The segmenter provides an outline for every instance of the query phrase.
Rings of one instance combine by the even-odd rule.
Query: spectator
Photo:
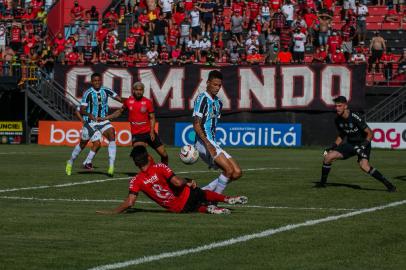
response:
[[[241,16],[242,17],[245,6],[245,3],[243,1],[239,0],[235,0],[235,2],[234,0],[231,6],[231,9],[233,13],[233,15],[237,15],[237,14]]]
[[[176,24],[172,24],[172,27],[169,29],[168,34],[167,41],[167,45],[170,53],[177,45],[180,34],[179,32],[179,28]]]
[[[119,15],[116,11],[114,7],[111,7],[109,11],[105,14],[103,19],[107,24],[110,29],[116,29],[119,19]]]
[[[10,46],[14,51],[18,51],[21,49],[22,45],[22,34],[21,23],[13,22],[11,27],[10,40]],[[4,33],[6,33],[5,31]]]
[[[381,58],[384,51],[386,51],[386,43],[382,36],[381,37],[379,31],[374,31],[374,36],[371,40],[369,50],[370,48],[371,55],[369,59],[369,71],[370,73],[373,68],[375,73],[376,71],[376,67],[378,63],[378,73],[379,71],[379,61]]]
[[[260,6],[258,2],[258,0],[254,0],[247,3],[247,7],[249,12],[248,13],[249,24],[248,27],[251,27],[254,22],[255,18],[256,20],[257,18],[260,13]]]
[[[280,38],[280,45],[282,48],[286,47],[290,48],[291,47],[292,39],[292,32],[290,27],[289,26],[285,26],[281,29]]]
[[[342,49],[337,48],[335,52],[330,56],[331,63],[336,64],[342,64],[346,63],[346,60],[344,54],[341,50]]]
[[[405,49],[404,47],[403,52],[397,63],[398,65],[398,72],[401,73],[406,72],[406,47]]]
[[[401,21],[399,19],[399,15],[396,10],[396,8],[395,10],[391,4],[389,7],[388,5],[388,10],[386,15],[385,16],[384,21],[387,22],[397,22]]]
[[[179,64],[180,58],[182,52],[182,48],[181,45],[178,44],[174,50],[172,50],[171,55],[172,59],[171,61],[171,65],[175,63]]]
[[[356,33],[356,29],[354,27],[351,23],[349,19],[347,17],[346,22],[341,29],[342,43],[342,47],[344,51],[345,56],[347,60],[348,61],[353,50],[353,37],[354,39]]]
[[[306,23],[307,27],[309,42],[311,44],[313,44],[314,40],[314,38],[316,35],[316,31],[318,30],[319,26],[319,21],[317,15],[316,15],[314,10],[312,9],[307,8],[305,13],[304,16],[303,16]]]
[[[233,52],[231,51],[237,50],[243,46],[239,41],[236,36],[237,35],[232,35],[231,39],[228,40],[226,47],[226,51],[229,53]]]
[[[208,0],[202,2],[199,9],[200,10],[202,14],[201,18],[202,18],[203,33],[201,34],[204,36],[210,36],[212,26],[213,22],[213,13],[216,7],[216,3],[212,0]]]
[[[386,53],[384,52],[379,62],[383,64],[384,75],[387,81],[391,80],[392,78],[393,68],[393,64],[395,61],[394,56],[389,48],[387,48]]]
[[[161,8],[163,14],[165,19],[166,19],[170,20],[172,15],[173,5],[174,1],[172,0],[159,0],[158,3]]]
[[[78,0],[76,0],[74,1],[74,5],[71,9],[70,14],[73,22],[78,26],[80,22],[84,19],[84,8],[80,5],[79,4]]]
[[[324,46],[321,46],[317,48],[313,56],[313,63],[326,63],[328,59],[327,51],[326,51]]]
[[[293,61],[296,63],[303,63],[304,61],[305,47],[306,39],[306,35],[300,31],[300,28],[296,28],[295,32],[293,35]]]
[[[200,24],[200,12],[198,8],[197,4],[194,4],[193,10],[190,13],[191,22],[192,34],[198,38],[200,38],[201,32],[202,30]]]
[[[194,56],[195,63],[196,62],[200,61],[200,43],[196,36],[192,36],[192,38],[188,43],[187,48],[189,49],[188,53]]]
[[[204,36],[202,40],[199,42],[200,54],[201,57],[206,57],[208,52],[212,45],[210,40],[209,40],[207,36]]]
[[[258,53],[258,51],[256,47],[254,47],[251,49],[251,53],[248,54],[246,59],[247,63],[252,64],[258,64],[263,63],[263,59],[262,55]]]
[[[231,18],[231,31],[232,35],[236,36],[240,43],[244,42],[243,41],[243,37],[242,35],[243,31],[243,27],[244,19],[239,12],[235,13],[234,14]]]
[[[327,45],[327,39],[328,41],[330,26],[332,17],[326,14],[323,14],[319,16],[319,33],[318,31],[319,46],[323,45]]]
[[[146,56],[148,60],[148,66],[153,66],[157,65],[158,61],[158,57],[159,55],[156,48],[158,47],[154,46],[151,46],[147,53],[146,52]]]
[[[230,58],[229,56],[231,64],[236,65],[238,65],[240,61],[240,57],[237,49],[235,47],[230,53]]]
[[[99,17],[99,13],[94,5],[91,8],[85,12],[85,16],[88,22],[89,26],[89,32],[90,30],[92,37],[92,41],[95,37],[95,34],[97,30],[98,26]]]
[[[102,24],[101,28],[98,29],[96,33],[96,41],[99,48],[101,52],[103,52],[105,48],[105,42],[109,32],[108,27],[107,29],[106,24]]]
[[[174,23],[179,26],[184,20],[187,17],[185,13],[184,8],[180,7],[178,7],[172,17],[172,23]]]
[[[292,62],[292,55],[290,51],[289,50],[288,46],[284,46],[283,49],[283,51],[280,51],[277,56],[277,62],[283,64],[287,64]]]
[[[161,52],[159,54],[159,59],[158,57],[159,64],[172,64],[171,58],[170,57],[168,51],[164,45],[161,49]]]
[[[281,10],[284,15],[285,15],[286,19],[286,24],[289,26],[291,26],[293,22],[294,19],[295,9],[294,5],[292,4],[290,0],[286,0],[286,3],[282,6]]]
[[[365,41],[367,31],[366,26],[366,17],[369,15],[367,6],[359,2],[359,0],[355,1],[356,7],[354,8],[354,12],[356,17],[357,25],[358,41]]]
[[[222,40],[223,38],[223,34],[225,30],[224,22],[224,18],[223,11],[220,9],[219,8],[215,17],[214,30],[214,37],[213,35],[214,40],[218,40],[216,39]]]
[[[337,49],[341,50],[342,43],[342,39],[341,36],[338,35],[337,31],[333,30],[332,35],[328,37],[327,44],[327,50],[330,57]]]
[[[157,50],[159,45],[159,47],[165,46],[165,37],[167,36],[168,32],[168,24],[166,20],[164,18],[164,14],[160,14],[158,19],[154,21],[153,26],[153,34],[155,50]]]
[[[267,42],[267,47],[266,51],[274,51],[274,49],[275,47],[280,48],[280,38],[276,31],[277,30],[272,30],[267,37],[267,39],[266,44]]]
[[[275,64],[279,61],[277,59],[279,51],[279,46],[278,46],[274,44],[274,46],[269,48],[266,59],[266,63],[271,64]]]
[[[271,11],[268,2],[268,0],[264,0],[262,5],[261,6],[260,14],[262,23],[269,23],[271,18]]]
[[[352,56],[350,60],[351,63],[356,64],[366,63],[366,58],[365,54],[362,53],[362,50],[356,50],[356,51]]]
[[[180,33],[179,44],[183,47],[187,46],[187,45],[190,40],[192,35],[192,31],[191,24],[188,17],[185,17],[183,21],[180,25]]]
[[[251,54],[252,53],[251,50],[253,48],[258,48],[260,44],[259,43],[257,36],[255,33],[252,33],[250,37],[250,38],[247,39],[245,43],[246,52],[247,54]]]

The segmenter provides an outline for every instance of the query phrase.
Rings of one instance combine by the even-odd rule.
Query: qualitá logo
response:
[[[216,134],[216,142],[222,146],[233,146],[244,147],[257,146],[296,147],[301,146],[301,124],[284,124],[262,123],[222,123],[217,127]],[[193,125],[189,123],[176,123],[175,128],[175,146],[182,146],[186,144],[194,144],[196,135],[193,128]]]

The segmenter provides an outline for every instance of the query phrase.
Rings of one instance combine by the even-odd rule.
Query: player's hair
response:
[[[133,160],[136,165],[140,167],[145,166],[147,163],[148,165],[148,153],[145,147],[140,145],[139,146],[135,146],[132,150],[130,154],[130,156]]]
[[[335,103],[347,103],[347,101],[346,97],[342,96],[339,96],[333,99],[334,104]]]
[[[208,79],[209,81],[213,79],[218,79],[223,80],[223,76],[221,72],[217,70],[213,70],[209,72]]]
[[[96,72],[91,75],[91,80],[96,77],[100,77],[101,79],[102,75],[99,73]]]
[[[143,90],[145,87],[143,83],[138,81],[133,84],[133,88],[142,87]]]

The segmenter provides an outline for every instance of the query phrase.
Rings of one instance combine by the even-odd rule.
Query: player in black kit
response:
[[[326,187],[327,178],[330,171],[332,162],[339,159],[347,159],[353,156],[357,156],[359,165],[361,169],[376,179],[384,184],[389,192],[396,192],[396,187],[385,178],[377,169],[369,165],[369,160],[371,149],[371,142],[373,135],[372,131],[367,124],[357,113],[351,112],[348,108],[347,99],[343,96],[339,96],[334,99],[337,115],[335,122],[338,131],[338,135],[333,145],[325,150],[322,171],[321,180],[316,185],[316,187]],[[347,138],[346,142],[344,142],[344,138]]]

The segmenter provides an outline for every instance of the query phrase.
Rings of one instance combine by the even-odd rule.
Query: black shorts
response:
[[[343,160],[345,160],[353,156],[357,156],[358,158],[358,163],[361,159],[360,156],[358,156],[354,148],[356,144],[344,143],[342,144],[341,144],[335,149],[333,150],[342,154],[343,156]],[[367,155],[367,158],[365,159],[369,160],[370,156],[371,148],[371,144],[368,144],[368,145],[365,150],[365,154]]]
[[[201,188],[197,187],[193,189],[190,189],[190,194],[188,199],[182,211],[180,212],[185,213],[192,212],[196,212],[200,206],[209,204],[206,198],[204,191]]]
[[[155,139],[156,140],[152,141],[149,133],[143,133],[141,134],[132,134],[132,142],[133,144],[137,142],[142,142],[146,143],[154,149],[156,149],[162,145],[163,145],[158,135],[155,132]]]

